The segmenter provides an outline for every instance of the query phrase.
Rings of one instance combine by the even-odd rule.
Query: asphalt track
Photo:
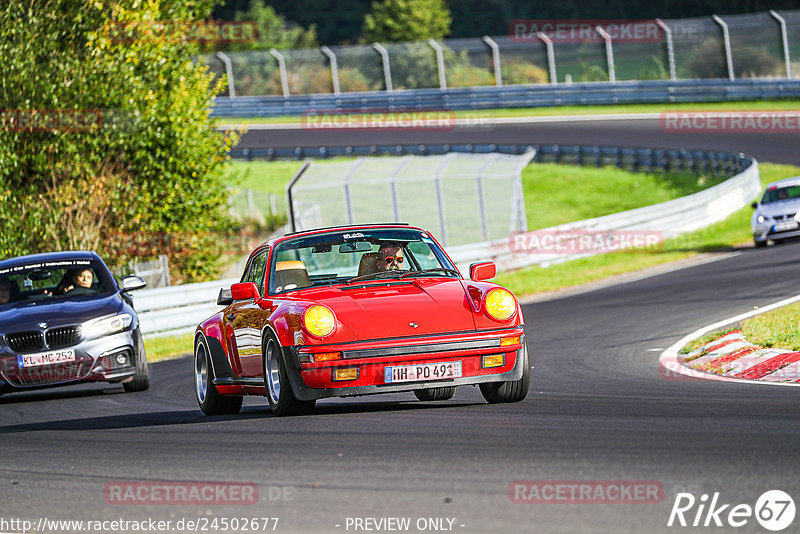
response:
[[[659,351],[697,327],[800,293],[797,264],[800,244],[788,244],[763,250],[749,249],[717,261],[582,294],[526,305],[524,309],[534,369],[530,394],[524,402],[510,405],[486,405],[476,388],[461,388],[450,402],[422,403],[409,394],[322,401],[312,417],[274,418],[261,398],[248,399],[240,416],[208,418],[202,415],[193,399],[192,360],[184,359],[152,365],[153,387],[146,393],[124,394],[121,387],[85,386],[9,395],[0,398],[0,518],[114,520],[279,517],[276,532],[367,532],[353,528],[352,518],[411,518],[410,532],[417,532],[418,518],[454,518],[450,531],[467,533],[566,532],[665,532],[688,529],[666,526],[677,492],[720,494],[719,503],[754,505],[761,493],[778,488],[799,499],[800,423],[796,389],[692,380],[668,375],[658,366]],[[109,505],[103,488],[118,481],[211,481],[250,482],[259,485],[260,503],[248,506]],[[663,486],[663,499],[652,504],[515,504],[509,497],[510,483],[520,480],[553,481],[653,481]],[[744,150],[765,160],[799,162],[789,138],[776,143],[752,136],[742,145],[705,137],[699,146]],[[663,144],[614,124],[603,137],[605,144]],[[525,135],[532,142],[560,142],[538,130]],[[766,532],[752,517],[738,532]],[[582,143],[592,137],[575,124],[572,142]],[[785,532],[797,532],[799,518]],[[693,522],[697,505],[685,517]],[[710,526],[699,531],[730,531]],[[785,158],[765,156],[771,150]]]

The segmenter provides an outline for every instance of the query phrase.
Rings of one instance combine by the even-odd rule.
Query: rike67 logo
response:
[[[796,509],[792,497],[782,490],[769,490],[762,494],[757,500],[754,506],[745,503],[733,504],[720,502],[720,492],[716,492],[709,498],[709,494],[702,494],[698,500],[692,493],[677,493],[667,524],[668,527],[674,526],[687,527],[729,527],[738,528],[749,524],[753,518],[764,528],[771,531],[780,531],[786,529],[794,521]]]

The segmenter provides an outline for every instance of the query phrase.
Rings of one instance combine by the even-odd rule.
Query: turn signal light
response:
[[[487,368],[500,367],[504,365],[504,357],[503,353],[498,355],[489,355],[483,356],[482,361],[482,368]]]
[[[317,353],[312,355],[312,362],[322,362],[342,359],[342,352],[332,352],[330,353]]]
[[[335,369],[333,373],[333,381],[339,381],[354,380],[358,378],[358,368],[346,368],[344,369]]]
[[[501,339],[501,346],[503,346],[516,345],[520,343],[520,338],[521,337],[517,336],[516,337],[512,337],[506,338]]]

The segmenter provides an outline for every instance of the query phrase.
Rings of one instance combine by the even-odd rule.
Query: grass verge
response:
[[[766,100],[764,101],[751,101],[708,103],[640,104],[619,105],[571,106],[527,108],[505,108],[482,111],[455,111],[455,118],[469,118],[473,117],[490,118],[519,117],[533,117],[577,115],[611,114],[634,113],[654,113],[684,111],[784,111],[800,109],[800,103],[796,100]],[[283,116],[279,117],[219,118],[215,119],[215,125],[279,124],[291,124],[303,122],[302,116]]]
[[[696,255],[700,253],[728,250],[737,246],[750,246],[752,239],[749,222],[753,210],[747,205],[722,221],[695,232],[665,241],[662,246],[650,249],[637,249],[614,253],[592,256],[547,267],[535,266],[499,274],[495,280],[521,296],[557,290],[576,286],[618,274],[628,273]],[[763,163],[760,168],[762,186],[769,182],[793,175],[800,175],[800,167]]]
[[[193,353],[193,332],[171,336],[147,337],[144,340],[148,363],[152,363],[176,358]]]

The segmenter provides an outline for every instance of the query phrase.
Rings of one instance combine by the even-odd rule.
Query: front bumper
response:
[[[116,383],[124,381],[135,374],[135,345],[133,331],[128,330],[100,338],[82,341],[75,345],[64,348],[75,350],[75,361],[27,368],[18,366],[18,354],[12,351],[6,345],[0,349],[0,391],[24,390],[82,382],[103,381]],[[125,364],[120,364],[116,358],[121,355],[125,355]]]
[[[350,344],[307,347],[292,347],[284,349],[287,372],[295,397],[304,401],[332,397],[346,397],[433,388],[519,380],[523,375],[525,337],[523,327],[465,334]],[[457,378],[394,383],[387,383],[385,379],[385,368],[390,366],[456,362],[461,361],[462,376]],[[342,352],[343,359],[316,363],[308,362],[308,355],[321,352]],[[356,379],[344,381],[335,381],[332,376],[335,369],[358,369]],[[482,368],[483,356],[503,354],[504,358],[501,367]],[[503,346],[500,340],[519,337],[519,342]]]
[[[784,239],[798,237],[800,237],[800,227],[785,231],[779,231],[777,232],[773,230],[774,226],[773,224],[765,225],[758,224],[753,229],[753,239],[757,242],[765,242],[769,240]]]

